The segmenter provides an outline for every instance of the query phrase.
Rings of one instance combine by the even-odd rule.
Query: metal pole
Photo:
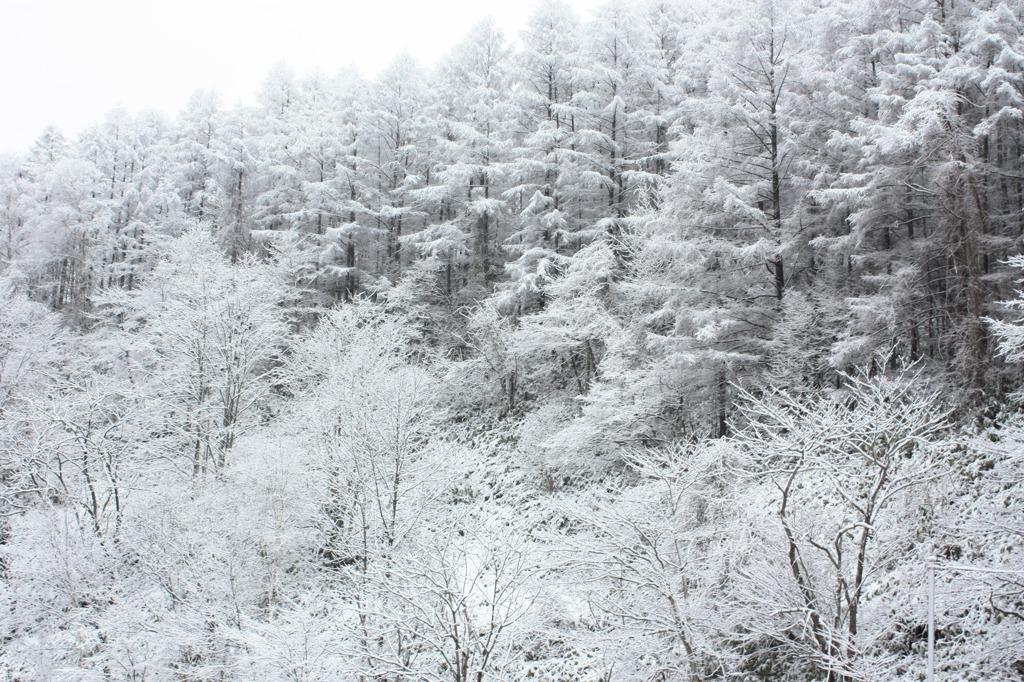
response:
[[[935,601],[935,569],[934,564],[929,563],[928,568],[929,589],[928,606],[928,647],[927,678],[928,682],[934,682],[934,658],[935,640],[934,623]]]
[[[928,601],[928,645],[927,668],[927,682],[934,682],[935,652],[935,628],[934,624],[935,612],[935,588],[936,558],[932,556],[927,565],[929,586]],[[950,564],[937,567],[943,571],[966,572],[973,572],[991,574],[1014,575],[1024,575],[1024,571],[1012,569],[1007,569],[954,565]]]

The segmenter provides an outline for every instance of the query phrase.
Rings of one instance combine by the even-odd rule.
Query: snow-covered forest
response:
[[[254,106],[224,107],[212,93],[198,91],[175,118],[118,110],[74,139],[48,128],[25,154],[0,157],[0,670],[7,680],[575,681],[684,680],[889,681],[926,679],[931,566],[937,680],[1024,680],[1024,294],[1024,1],[1014,0],[617,1],[584,21],[559,2],[543,3],[519,37],[482,22],[431,69],[400,55],[379,76],[296,74],[283,65],[268,74]]]

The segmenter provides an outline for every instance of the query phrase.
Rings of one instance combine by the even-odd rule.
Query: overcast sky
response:
[[[108,110],[120,104],[133,111],[151,107],[173,115],[196,89],[212,88],[220,92],[224,106],[251,100],[270,67],[283,59],[301,75],[316,68],[329,74],[351,64],[371,76],[404,49],[427,65],[463,38],[475,23],[491,14],[514,39],[537,3],[527,0],[0,0],[0,81],[4,102],[0,109],[0,151],[24,151],[50,123],[71,137],[88,125],[101,121]],[[602,0],[570,0],[583,17]]]

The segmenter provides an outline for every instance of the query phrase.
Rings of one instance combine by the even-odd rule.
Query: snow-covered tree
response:
[[[136,295],[126,301],[128,330],[134,333],[127,344],[139,365],[140,379],[151,385],[155,398],[165,408],[163,433],[172,457],[186,459],[192,476],[224,467],[240,433],[256,419],[258,407],[271,385],[271,373],[286,338],[283,306],[288,293],[279,273],[272,266],[247,259],[232,266],[208,234],[193,229],[163,245],[164,259]]]
[[[900,545],[918,532],[919,515],[933,511],[927,498],[915,504],[916,495],[947,474],[939,448],[948,428],[946,416],[934,395],[918,395],[918,388],[904,377],[869,378],[846,375],[845,388],[803,399],[778,390],[756,399],[749,395],[742,409],[749,426],[736,437],[753,462],[747,512],[758,551],[748,551],[734,589],[737,637],[758,659],[767,648],[777,651],[776,665],[801,667],[824,679],[840,681],[893,674],[885,651],[897,614],[875,599],[878,586],[887,582],[896,590],[900,575],[889,571],[905,557]]]

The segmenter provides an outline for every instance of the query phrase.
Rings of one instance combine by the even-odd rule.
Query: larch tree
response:
[[[496,245],[503,241],[498,230],[507,208],[501,194],[508,185],[507,177],[514,132],[514,110],[511,99],[512,77],[510,51],[501,32],[493,21],[485,21],[475,27],[468,39],[454,49],[441,68],[440,80],[451,90],[439,112],[438,148],[440,152],[432,183],[444,188],[442,199],[431,206],[442,223],[449,223],[466,233],[470,249],[469,272],[450,272],[451,262],[444,265],[444,276],[448,294],[453,276],[465,286],[471,279],[476,286],[484,286],[493,281],[497,272],[496,261],[499,254]]]
[[[418,231],[421,215],[409,193],[427,183],[429,160],[426,146],[431,138],[431,117],[427,114],[431,104],[423,68],[406,53],[394,60],[374,81],[371,98],[366,101],[360,112],[361,128],[367,133],[362,154],[367,170],[365,207],[370,225],[379,237],[374,272],[396,279],[411,259],[404,254],[402,236]]]

